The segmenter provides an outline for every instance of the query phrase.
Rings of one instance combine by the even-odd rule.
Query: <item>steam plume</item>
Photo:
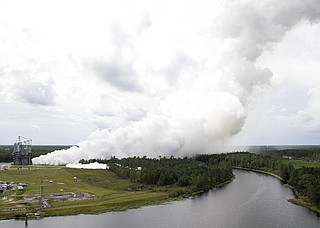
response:
[[[280,2],[272,0],[260,2],[249,1],[229,1],[221,6],[221,12],[214,16],[208,14],[204,21],[212,21],[204,25],[202,20],[197,21],[190,30],[178,29],[169,26],[163,30],[169,33],[176,29],[181,37],[191,35],[191,39],[177,37],[178,41],[185,42],[185,46],[181,45],[176,51],[169,48],[158,54],[170,58],[170,63],[158,63],[162,58],[148,58],[147,52],[139,52],[141,42],[151,43],[153,37],[158,35],[157,30],[158,21],[152,12],[144,12],[140,23],[133,29],[127,31],[124,24],[118,23],[117,28],[112,31],[117,41],[113,43],[115,50],[110,56],[88,61],[85,65],[89,67],[96,76],[117,89],[120,97],[127,101],[121,111],[111,111],[107,101],[101,108],[101,112],[113,116],[118,114],[123,117],[127,114],[126,120],[111,128],[98,130],[89,135],[86,140],[67,150],[56,151],[47,155],[33,159],[33,164],[52,164],[56,165],[74,163],[82,159],[136,156],[149,156],[153,157],[174,155],[181,157],[198,153],[211,153],[227,143],[231,137],[241,131],[245,123],[247,106],[251,96],[269,83],[272,73],[270,69],[258,66],[256,61],[263,52],[282,40],[285,34],[296,24],[302,20],[308,20],[315,23],[320,17],[320,2],[316,0],[301,1],[297,0]],[[136,98],[133,102],[134,108],[130,103],[133,99],[128,99],[128,92]],[[184,9],[186,14],[190,15],[193,9]],[[131,53],[129,57],[124,55],[127,51]],[[193,44],[194,50],[188,46]]]

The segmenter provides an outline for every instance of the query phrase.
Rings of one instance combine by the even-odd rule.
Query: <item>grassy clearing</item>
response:
[[[316,161],[310,161],[300,160],[288,159],[284,159],[281,161],[285,164],[290,164],[294,166],[295,168],[310,167],[320,168],[320,162]]]
[[[124,210],[130,208],[135,208],[144,205],[153,204],[170,200],[169,195],[171,191],[155,191],[146,189],[139,191],[130,191],[128,190],[133,184],[126,180],[120,178],[111,172],[104,170],[95,170],[73,169],[62,167],[38,166],[31,166],[27,167],[13,167],[10,170],[0,171],[0,180],[9,182],[13,181],[16,183],[23,182],[29,185],[17,197],[17,192],[13,191],[7,191],[5,195],[1,195],[0,206],[0,219],[4,219],[24,215],[25,213],[36,212],[44,213],[43,216],[48,216],[67,215],[84,213],[88,214],[119,210]],[[41,208],[38,203],[27,204],[19,201],[24,197],[40,193],[40,184],[43,180],[45,199],[47,194],[54,193],[62,193],[75,192],[76,186],[74,179],[76,175],[78,178],[78,192],[83,192],[90,193],[95,196],[91,199],[78,201],[56,202],[49,202],[52,207],[45,209]],[[11,212],[10,208],[14,209],[18,207],[29,209],[26,210]]]
[[[164,193],[155,193],[143,191],[139,192],[126,192],[116,193],[106,196],[88,201],[71,202],[59,203],[53,203],[51,208],[46,210],[48,216],[53,216],[77,214],[93,214],[111,211],[116,211],[125,210],[131,208],[136,208],[145,205],[159,203],[164,201],[168,201],[168,195]]]
[[[112,173],[105,170],[91,170],[71,169],[63,167],[56,168],[48,167],[32,167],[28,168],[12,169],[0,172],[0,179],[3,181],[23,182],[28,184],[28,188],[25,188],[24,195],[33,194],[39,194],[41,181],[43,181],[44,189],[44,193],[73,192],[75,191],[75,184],[74,177],[78,176],[78,187],[79,191],[92,193],[98,196],[101,196],[107,193],[108,191],[124,189],[128,188],[132,184],[127,181],[119,178]]]

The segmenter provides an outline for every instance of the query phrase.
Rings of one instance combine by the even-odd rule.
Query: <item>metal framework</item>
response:
[[[21,136],[20,135],[14,144],[13,155],[13,164],[16,165],[32,165],[32,153],[31,149],[32,145],[32,139],[28,139],[24,137]]]

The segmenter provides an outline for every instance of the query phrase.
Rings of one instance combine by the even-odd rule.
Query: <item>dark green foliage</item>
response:
[[[290,177],[292,172],[293,172],[294,168],[293,166],[289,164],[290,165],[284,164],[280,164],[280,166],[279,173],[285,183],[287,183],[287,181],[288,181]]]
[[[319,206],[320,206],[320,169],[318,168],[310,168],[304,167],[302,168],[297,169],[293,170],[290,174],[290,177],[288,181],[288,184],[292,185],[295,189],[298,195],[299,194],[308,197],[309,200],[315,204]]]
[[[261,154],[270,155],[277,157],[290,157],[293,159],[302,159],[312,161],[320,161],[320,147],[318,146],[296,146],[297,148],[286,149],[282,149],[280,150],[275,148],[271,149],[262,149],[260,152]]]
[[[139,184],[144,184],[160,186],[175,186],[184,187],[191,186],[195,191],[199,191],[207,190],[232,179],[233,176],[230,164],[225,162],[223,157],[226,155],[203,156],[201,155],[195,159],[187,158],[174,158],[172,155],[170,158],[162,157],[158,159],[153,159],[145,157],[137,157],[118,159],[114,157],[108,160],[95,160],[86,161],[82,160],[81,163],[86,163],[98,161],[99,162],[107,163],[109,167],[109,170],[115,173],[122,178],[128,178],[131,182]],[[177,193],[178,195],[182,192]]]
[[[13,162],[13,155],[12,157],[13,150],[13,146],[0,146],[0,162]]]
[[[189,177],[185,174],[181,175],[178,179],[178,183],[177,181],[178,186],[182,187],[187,186],[189,186],[191,184],[191,180],[190,177]]]

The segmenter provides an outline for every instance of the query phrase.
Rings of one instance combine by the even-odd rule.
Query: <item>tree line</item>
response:
[[[318,146],[306,146],[298,149],[294,149],[296,148],[277,150],[275,149],[267,149],[260,151],[261,154],[270,155],[277,157],[292,157],[292,159],[301,159],[309,161],[320,161],[320,147]]]
[[[229,181],[233,178],[232,168],[229,163],[222,160],[209,159],[208,161],[202,161],[195,158],[174,158],[172,155],[170,158],[160,157],[159,159],[143,157],[132,157],[119,159],[115,157],[113,157],[107,160],[96,159],[88,160],[90,161],[81,160],[80,163],[86,163],[95,162],[106,163],[111,171],[121,177],[130,179],[131,182],[138,184],[143,184],[159,186],[166,186],[189,187],[194,191],[205,191]]]

